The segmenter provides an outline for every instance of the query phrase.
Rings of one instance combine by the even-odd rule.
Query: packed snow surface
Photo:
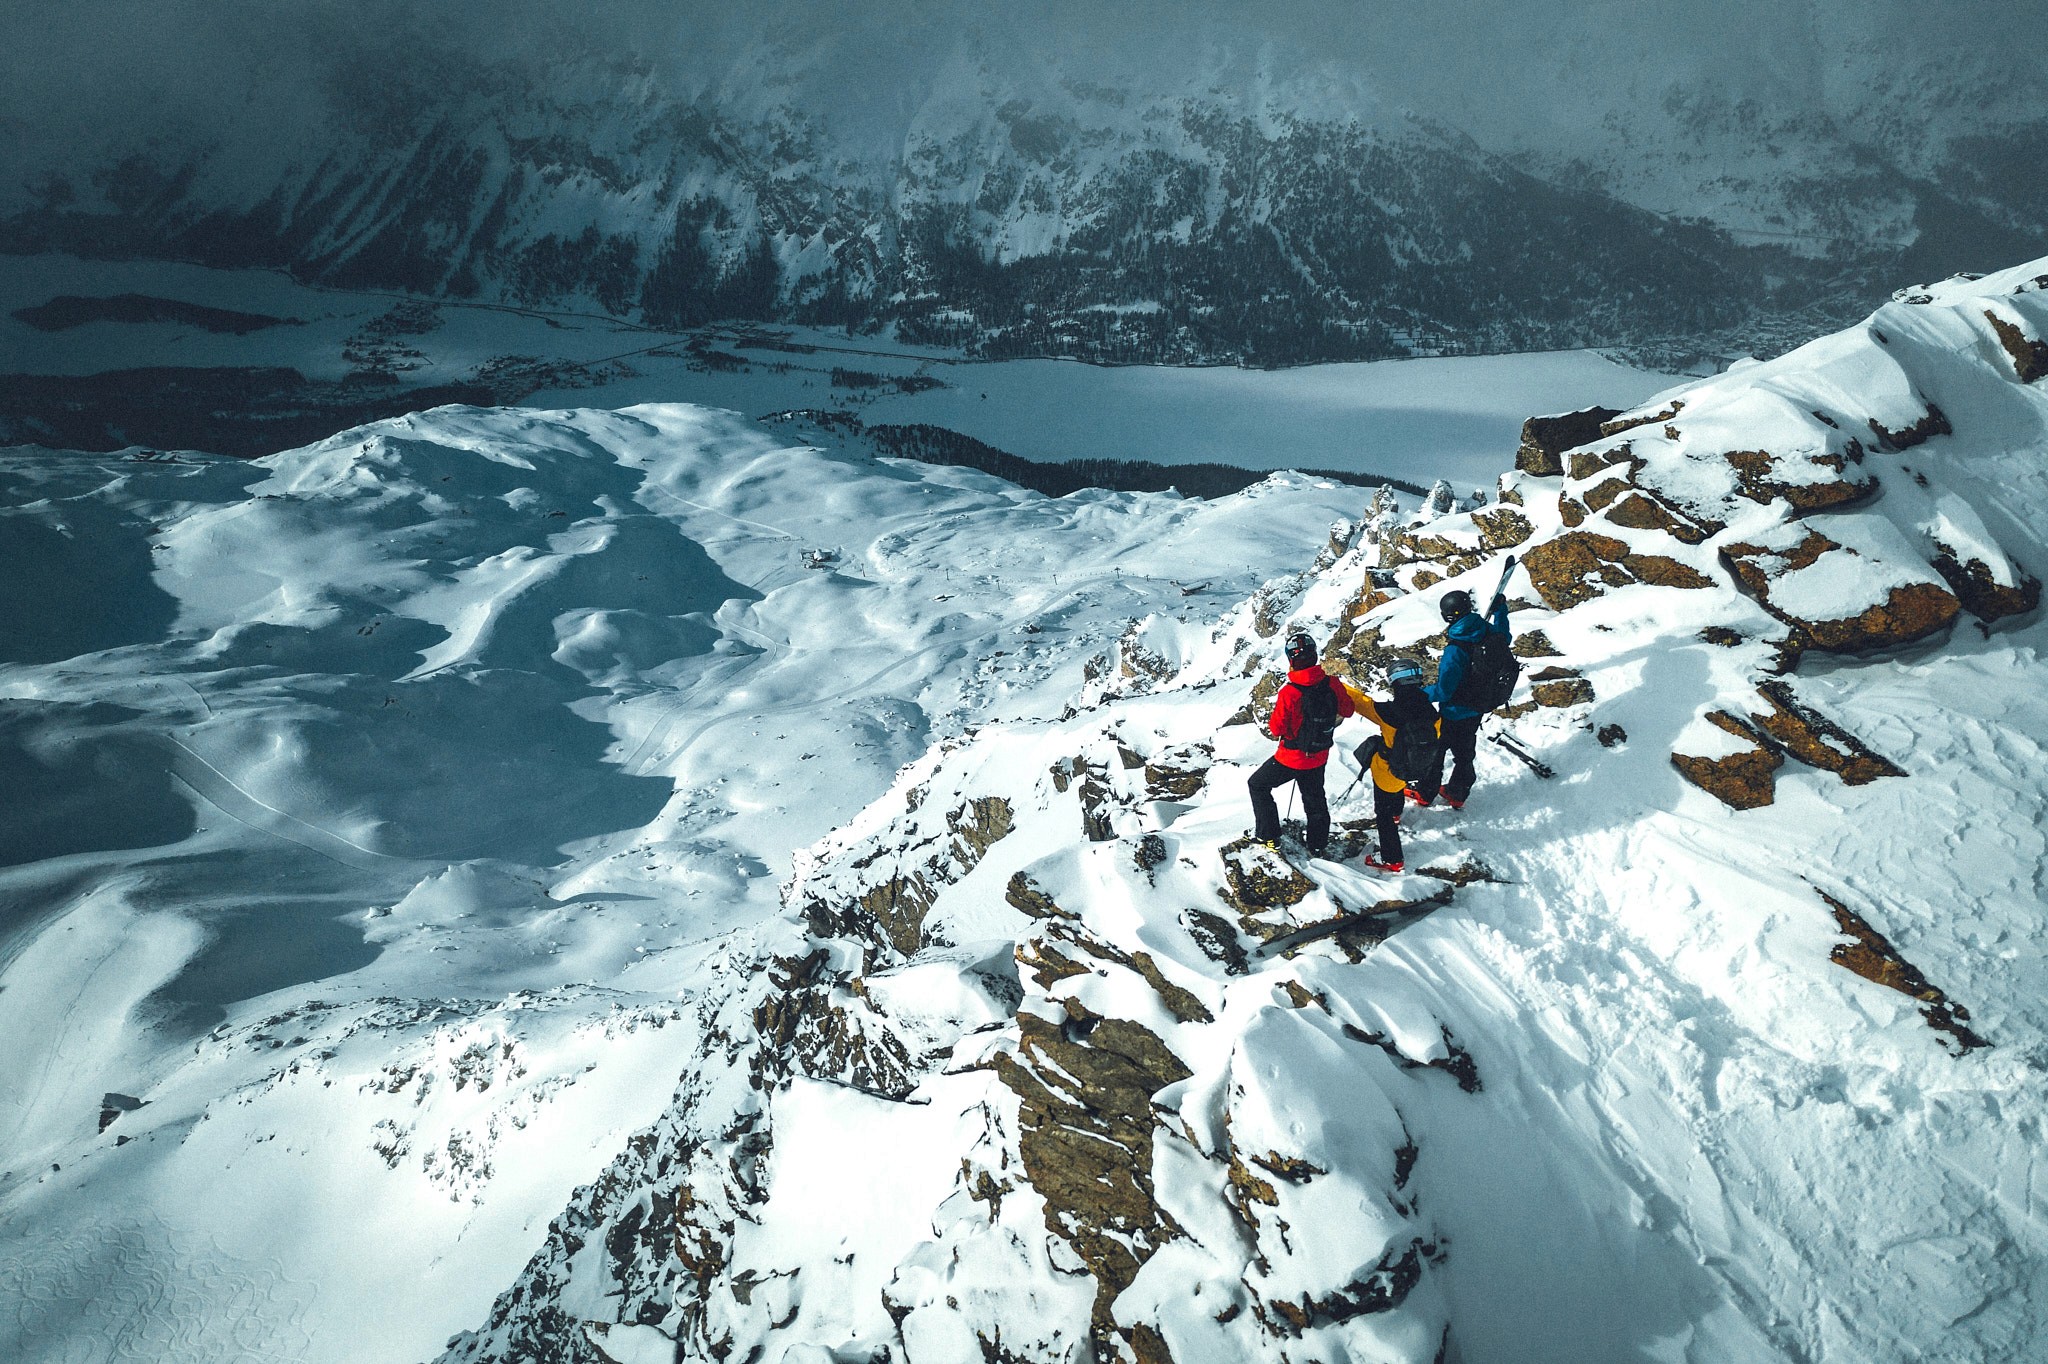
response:
[[[2048,404],[2024,343],[2048,333],[2047,262],[1934,289],[1806,349],[1655,398],[1552,475],[1509,475],[1501,503],[1361,536],[1365,494],[1286,474],[1217,502],[1094,494],[1050,501],[976,475],[782,447],[741,420],[691,407],[429,412],[247,465],[13,451],[6,465],[8,831],[0,1004],[0,1353],[25,1359],[872,1360],[2023,1360],[2048,1348],[2048,1211],[2038,1176],[2048,1095],[2042,571],[2048,568]],[[1471,803],[1406,815],[1407,871],[1374,873],[1349,751],[1335,757],[1336,856],[1249,844],[1245,777],[1272,749],[1258,728],[1289,627],[1374,691],[1394,653],[1432,649],[1443,591],[1491,592],[1507,546],[1526,558],[1506,587],[1533,683],[1509,725],[1554,779],[1483,741]]]

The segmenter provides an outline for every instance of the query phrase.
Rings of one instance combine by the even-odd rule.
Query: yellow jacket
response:
[[[1358,697],[1358,712],[1361,717],[1380,726],[1381,747],[1371,758],[1370,769],[1376,786],[1383,791],[1396,792],[1404,789],[1406,782],[1394,774],[1387,763],[1385,753],[1395,743],[1396,727],[1383,718],[1371,698]],[[1438,729],[1440,734],[1442,724],[1439,718]]]

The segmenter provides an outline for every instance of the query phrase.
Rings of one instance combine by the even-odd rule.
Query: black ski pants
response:
[[[1379,860],[1386,863],[1400,863],[1404,860],[1398,823],[1406,801],[1402,790],[1387,791],[1375,784],[1373,790]]]
[[[1280,836],[1280,819],[1274,791],[1291,780],[1297,784],[1306,821],[1306,846],[1311,855],[1321,856],[1329,841],[1330,819],[1325,790],[1325,767],[1298,769],[1287,766],[1272,757],[1254,772],[1248,782],[1255,818],[1254,838],[1272,841]]]
[[[1475,780],[1475,755],[1478,733],[1483,714],[1464,719],[1443,718],[1441,722],[1442,745],[1437,771],[1416,784],[1417,793],[1427,802],[1434,800],[1440,792],[1451,800],[1462,803],[1468,796]],[[1442,756],[1449,756],[1453,761],[1449,780],[1442,779]]]

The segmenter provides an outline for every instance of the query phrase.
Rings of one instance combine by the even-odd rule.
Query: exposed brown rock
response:
[[[1539,706],[1553,708],[1560,708],[1590,703],[1595,699],[1594,689],[1589,681],[1571,670],[1559,668],[1546,668],[1531,676],[1532,696]]]
[[[1090,770],[1079,781],[1077,792],[1082,813],[1082,831],[1085,838],[1092,842],[1111,842],[1116,837],[1108,813],[1113,803],[1113,793],[1099,772]]]
[[[908,957],[925,944],[921,926],[941,890],[969,873],[991,846],[1012,831],[1014,817],[1007,801],[999,797],[971,799],[946,816],[951,835],[921,844],[921,861],[905,852],[887,878],[869,882],[854,903],[836,907],[808,899],[800,908],[812,931],[820,936],[851,936],[874,942]],[[888,850],[880,848],[850,865],[863,870],[879,861]]]
[[[1566,414],[1528,418],[1523,425],[1520,445],[1516,454],[1516,467],[1526,473],[1541,477],[1555,476],[1563,472],[1560,456],[1567,450],[1600,438],[1603,423],[1619,415],[1617,410],[1595,407]]]
[[[752,1020],[760,1044],[753,1053],[756,1085],[788,1078],[793,1072],[840,1083],[898,1100],[915,1089],[917,1068],[898,1036],[858,996],[843,991],[844,982],[828,981],[765,997],[754,1009]]]
[[[1227,974],[1235,976],[1246,975],[1249,968],[1249,959],[1237,929],[1225,917],[1197,908],[1189,908],[1183,912],[1183,920],[1191,938],[1207,957],[1223,966]]]
[[[1627,465],[1626,477],[1632,479],[1644,466],[1644,462],[1635,456],[1630,444],[1624,443],[1613,448],[1602,450],[1576,451],[1571,455],[1568,473],[1573,482],[1582,482],[1592,479],[1603,470],[1620,465]]]
[[[1759,685],[1759,693],[1771,708],[1768,712],[1750,716],[1756,727],[1801,763],[1838,774],[1846,785],[1863,785],[1883,777],[1906,775],[1902,769],[1871,750],[1854,736],[1802,704],[1785,681],[1769,681]]]
[[[1894,588],[1885,601],[1846,621],[1802,623],[1805,631],[1811,638],[1812,647],[1832,652],[1851,653],[1891,647],[1922,638],[1951,624],[1961,606],[1955,596],[1943,588],[1927,582]]]
[[[1480,533],[1480,547],[1490,553],[1512,548],[1526,542],[1534,533],[1533,526],[1522,512],[1506,505],[1472,513],[1472,521]]]
[[[1744,642],[1744,636],[1739,632],[1722,626],[1706,626],[1700,632],[1700,637],[1703,641],[1721,647],[1735,647]]]
[[[1451,903],[1460,882],[1450,877],[1436,877],[1447,883],[1426,895],[1413,899],[1390,897],[1363,907],[1353,907],[1336,900],[1337,913],[1327,918],[1304,923],[1269,914],[1264,919],[1241,918],[1247,930],[1290,959],[1318,943],[1333,946],[1355,964],[1397,929]]]
[[[1244,916],[1254,916],[1273,909],[1283,909],[1301,901],[1315,889],[1315,884],[1297,870],[1277,852],[1246,836],[1224,846],[1221,850],[1226,885],[1218,893]]]
[[[1356,627],[1349,623],[1339,628],[1323,655],[1323,666],[1331,672],[1353,679],[1355,685],[1364,685],[1367,678],[1383,674],[1393,662],[1400,659],[1420,660],[1427,651],[1441,646],[1443,639],[1441,633],[1397,649],[1387,647],[1377,626]],[[1259,718],[1263,719],[1267,711],[1260,711]],[[1265,703],[1270,708],[1270,696]]]
[[[1146,952],[1126,953],[1113,945],[1079,932],[1070,932],[1071,940],[1083,951],[1101,960],[1121,965],[1141,977],[1157,993],[1168,1010],[1179,1022],[1213,1022],[1213,1015],[1196,995],[1166,978],[1151,955]]]
[[[1112,1307],[1159,1245],[1185,1234],[1155,1200],[1152,1174],[1153,1094],[1192,1073],[1158,1036],[1134,1021],[1092,1015],[1076,1003],[1066,1004],[1071,1020],[1065,1027],[1025,1011],[1017,1016],[1020,1038],[1015,1052],[998,1055],[991,1064],[1002,1082],[1020,1098],[1020,1153],[1031,1185],[1043,1198],[1047,1230],[1067,1243],[1095,1276],[1097,1288],[1090,1326],[1100,1354],[1110,1357],[1117,1332]]]
[[[1702,522],[1681,515],[1668,503],[1644,491],[1637,490],[1620,500],[1605,515],[1613,524],[1629,528],[1662,531],[1687,544],[1699,544],[1722,528],[1720,523],[1710,521]]]
[[[922,924],[936,898],[937,891],[923,874],[898,872],[866,890],[859,899],[860,908],[879,926],[887,943],[903,956],[912,955],[922,947]]]
[[[1710,723],[1750,742],[1752,748],[1713,760],[1674,752],[1671,761],[1685,779],[1737,811],[1756,808],[1774,803],[1774,772],[1785,761],[1779,752],[1764,743],[1750,727],[1734,716],[1716,710],[1706,717]]]
[[[1685,405],[1683,399],[1676,399],[1666,408],[1659,412],[1645,416],[1622,417],[1604,422],[1599,431],[1602,436],[1610,436],[1636,427],[1669,422],[1681,412]]]
[[[1273,702],[1286,680],[1284,672],[1270,671],[1260,676],[1245,704],[1223,722],[1224,726],[1247,724],[1264,724],[1270,715]]]
[[[1976,558],[1962,564],[1952,548],[1936,541],[1937,554],[1928,561],[1954,592],[1964,608],[1985,623],[2031,611],[2041,602],[2042,585],[2039,580],[2021,572],[2017,586],[2009,586],[1996,582],[1988,565]]]
[[[1293,1008],[1304,1008],[1314,1004],[1322,1005],[1322,997],[1297,981],[1290,979],[1282,982],[1280,987],[1287,995]]]
[[[1033,981],[1041,991],[1050,991],[1059,981],[1076,976],[1089,974],[1089,967],[1063,954],[1056,948],[1037,938],[1020,940],[1014,947],[1014,957],[1020,968],[1030,973]]]
[[[1555,647],[1544,631],[1537,629],[1513,638],[1510,651],[1519,658],[1561,657],[1563,653]]]
[[[1804,482],[1786,479],[1778,475],[1783,460],[1767,451],[1732,451],[1724,457],[1735,470],[1742,495],[1762,505],[1781,498],[1802,514],[1838,508],[1867,496],[1876,486],[1876,480],[1868,475],[1844,476],[1847,461],[1840,454],[1806,458],[1806,462],[1836,477]]]
[[[1910,426],[1897,430],[1887,429],[1873,417],[1867,422],[1882,448],[1895,451],[1907,449],[1920,444],[1934,436],[1952,434],[1953,429],[1945,414],[1937,405],[1929,403],[1925,414]]]
[[[1558,504],[1561,521],[1568,528],[1580,527],[1588,518],[1589,513],[1582,503],[1568,495],[1560,494]]]
[[[1263,638],[1272,638],[1278,634],[1284,622],[1289,600],[1284,595],[1267,588],[1261,588],[1254,594],[1253,627],[1256,634]]]
[[[1390,1037],[1346,1023],[1341,1026],[1346,1037],[1377,1047],[1403,1070],[1437,1070],[1451,1075],[1457,1082],[1461,1090],[1467,1093],[1481,1092],[1483,1085],[1476,1063],[1469,1053],[1459,1045],[1447,1027],[1439,1025],[1446,1052],[1444,1056],[1428,1061],[1419,1061],[1409,1056],[1398,1047]]]
[[[1607,589],[1637,582],[1684,588],[1712,587],[1712,579],[1671,558],[1632,552],[1624,540],[1590,531],[1571,531],[1555,536],[1529,550],[1522,563],[1546,606],[1561,612],[1603,594]]]
[[[976,864],[991,846],[1009,834],[1014,827],[1014,812],[1008,801],[1001,797],[973,798],[960,808],[948,813],[948,823],[955,836],[955,855],[969,868]]]
[[[2048,343],[2029,336],[2017,325],[1988,311],[1984,315],[2013,363],[2016,375],[2020,382],[2029,384],[2048,376]]]
[[[1840,545],[1811,528],[1798,544],[1785,551],[1743,542],[1724,547],[1720,556],[1740,584],[1770,613],[1794,628],[1800,647],[1840,653],[1857,653],[1897,646],[1929,635],[1949,625],[1961,608],[1957,596],[1933,582],[1910,583],[1891,589],[1884,600],[1850,617],[1819,621],[1802,620],[1775,606],[1770,595],[1776,578],[1816,563],[1825,553],[1844,552]]]
[[[1034,918],[1056,918],[1073,919],[1077,916],[1062,908],[1023,871],[1014,872],[1007,884],[1005,899],[1013,907]]]
[[[1596,513],[1604,510],[1618,498],[1631,489],[1632,483],[1627,477],[1612,477],[1597,484],[1582,494],[1581,500],[1589,513]]]
[[[1601,595],[1608,586],[1622,586],[1633,580],[1618,566],[1629,550],[1624,541],[1588,531],[1571,531],[1554,537],[1532,548],[1521,561],[1538,593],[1552,610],[1563,611]]]
[[[1958,1055],[1992,1045],[1965,1025],[1971,1016],[1966,1008],[1949,1000],[1945,993],[1928,982],[1923,974],[1902,956],[1887,939],[1859,915],[1826,892],[1815,891],[1830,908],[1847,940],[1831,950],[1829,959],[1868,980],[1907,995],[1927,1005],[1921,1012],[1931,1027],[1953,1038]]]
[[[1714,580],[1678,560],[1666,556],[1632,553],[1623,559],[1623,565],[1638,581],[1648,585],[1693,590],[1714,587]]]
[[[1340,1322],[1360,1315],[1388,1311],[1399,1306],[1421,1279],[1425,1264],[1441,1261],[1444,1251],[1435,1243],[1417,1238],[1404,1248],[1389,1248],[1378,1262],[1342,1289],[1318,1299],[1304,1294],[1298,1303],[1281,1299],[1254,1309],[1271,1334],[1299,1334],[1322,1322]],[[1265,1308],[1270,1306],[1273,1315],[1268,1317]]]
[[[1213,751],[1207,744],[1183,746],[1169,750],[1144,764],[1147,799],[1154,800],[1184,800],[1198,793],[1205,783]]]

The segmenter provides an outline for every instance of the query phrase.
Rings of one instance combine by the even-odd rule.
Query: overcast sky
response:
[[[200,143],[221,135],[312,139],[333,111],[369,108],[398,89],[434,83],[442,54],[485,64],[513,61],[543,70],[576,53],[646,62],[670,93],[767,106],[787,96],[808,107],[841,108],[869,135],[889,137],[968,50],[1019,80],[1065,78],[1168,89],[1203,82],[1250,97],[1275,80],[1290,86],[1288,97],[1374,117],[1413,107],[1496,144],[1527,135],[1579,93],[1593,105],[1620,89],[1644,99],[1675,83],[1758,98],[1767,107],[1844,112],[1871,98],[1868,55],[1954,73],[1987,105],[2048,110],[2048,5],[2039,0],[1453,0],[1124,0],[1010,0],[765,0],[674,3],[652,0],[160,0],[17,0],[0,7],[0,116],[15,183],[42,165],[164,135]],[[1911,89],[1886,96],[1896,111],[1910,116]]]

